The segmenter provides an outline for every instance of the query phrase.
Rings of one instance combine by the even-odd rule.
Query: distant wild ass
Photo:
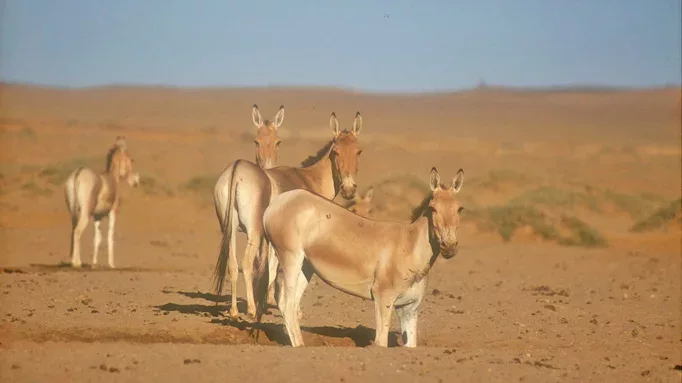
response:
[[[370,186],[361,196],[357,195],[348,203],[343,206],[348,210],[354,213],[367,218],[373,218],[375,212],[372,204],[373,200],[374,192],[374,188]]]
[[[108,217],[108,266],[114,269],[114,237],[116,218],[120,202],[120,186],[124,181],[133,186],[137,186],[139,182],[139,174],[133,172],[133,159],[127,149],[126,137],[118,136],[114,145],[110,148],[106,158],[106,172],[99,174],[90,168],[82,167],[75,170],[68,176],[64,187],[66,203],[71,217],[72,226],[71,247],[71,265],[76,268],[81,266],[80,242],[82,234],[92,217],[94,221],[94,246],[92,264],[96,265],[98,261],[98,253],[101,242],[101,235],[100,226],[103,218]]]
[[[354,198],[357,188],[355,177],[358,171],[359,157],[362,151],[359,146],[358,137],[362,127],[362,117],[358,111],[354,120],[352,129],[341,131],[335,113],[331,114],[330,121],[333,137],[317,154],[303,161],[300,167],[279,166],[271,169],[262,169],[248,160],[237,160],[223,171],[216,184],[214,191],[214,198],[216,213],[221,225],[222,235],[220,250],[214,274],[214,286],[216,294],[221,294],[227,269],[231,282],[232,291],[230,315],[234,317],[238,316],[236,293],[238,273],[238,266],[235,254],[235,235],[238,227],[247,234],[247,244],[242,262],[242,268],[245,280],[248,306],[247,313],[252,317],[257,316],[253,289],[262,281],[253,279],[254,260],[259,263],[259,267],[263,267],[267,258],[270,271],[268,281],[269,300],[274,301],[274,283],[277,267],[277,259],[274,254],[274,250],[264,239],[263,214],[273,197],[288,190],[299,189],[308,190],[330,200],[340,193],[346,199]]]
[[[406,340],[405,347],[416,347],[418,310],[424,298],[428,274],[439,255],[449,260],[458,253],[458,230],[462,208],[456,197],[463,184],[463,170],[460,169],[450,185],[441,185],[439,173],[433,167],[430,177],[431,192],[413,212],[411,224],[376,221],[359,216],[330,201],[304,190],[287,191],[274,198],[264,213],[264,225],[267,237],[274,247],[281,268],[277,283],[283,283],[283,289],[279,298],[279,305],[290,341],[294,347],[304,346],[298,315],[301,298],[314,272],[330,285],[349,294],[375,302],[376,331],[375,345],[387,347],[392,308],[395,307]],[[259,302],[265,299],[265,295],[259,295]]]

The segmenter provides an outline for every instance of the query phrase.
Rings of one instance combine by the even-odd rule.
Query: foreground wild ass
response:
[[[394,306],[400,320],[402,331],[407,337],[405,347],[417,347],[417,323],[419,306],[424,298],[428,274],[439,254],[448,260],[456,255],[458,248],[457,232],[462,208],[456,197],[463,184],[463,170],[459,170],[450,186],[441,184],[438,172],[433,167],[430,177],[430,194],[414,212],[411,224],[375,221],[361,217],[332,202],[304,190],[295,190],[280,194],[272,200],[264,215],[264,225],[267,237],[274,247],[280,264],[283,288],[279,303],[290,342],[296,347],[304,345],[297,313],[302,295],[314,272],[330,285],[349,294],[375,301],[376,329],[375,345],[387,347],[391,313]]]
[[[132,186],[137,186],[139,182],[139,174],[133,172],[133,159],[127,149],[126,137],[118,136],[114,145],[110,148],[106,158],[106,171],[100,175],[90,168],[82,167],[75,170],[68,176],[64,187],[66,203],[71,217],[72,226],[71,247],[71,267],[81,267],[80,244],[81,237],[88,224],[91,216],[94,220],[94,246],[92,264],[97,265],[98,252],[101,241],[100,225],[103,218],[108,217],[108,266],[114,269],[114,237],[116,217],[120,202],[120,186],[123,180]]]
[[[214,197],[216,213],[221,223],[222,235],[220,250],[214,273],[214,287],[217,294],[221,294],[227,269],[231,282],[232,291],[230,313],[233,318],[238,316],[236,293],[238,273],[238,264],[234,255],[236,230],[240,228],[247,236],[247,244],[242,262],[242,268],[245,280],[248,306],[247,312],[250,317],[256,317],[256,310],[253,288],[262,280],[253,278],[254,261],[258,261],[261,267],[265,262],[263,257],[267,256],[269,268],[268,289],[272,300],[277,263],[273,248],[264,240],[263,215],[272,197],[289,190],[298,189],[308,190],[330,200],[340,193],[345,199],[352,199],[355,195],[357,188],[354,178],[357,174],[359,158],[362,151],[359,147],[358,137],[362,127],[362,117],[358,111],[354,120],[352,129],[341,131],[335,113],[331,114],[330,121],[333,137],[317,154],[303,161],[300,168],[284,166],[263,170],[248,160],[237,160],[223,171],[216,184],[214,191]]]

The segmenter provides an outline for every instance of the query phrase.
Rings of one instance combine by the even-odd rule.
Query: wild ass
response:
[[[284,116],[284,106],[282,105],[275,116],[275,121],[263,120],[256,104],[252,106],[252,120],[257,129],[257,135],[254,141],[256,148],[256,162],[262,169],[269,169],[275,166],[277,162],[277,157],[279,146],[281,142],[277,133],[280,126],[282,125]]]
[[[355,195],[357,188],[354,178],[358,171],[359,157],[362,151],[359,147],[358,137],[362,128],[362,117],[358,111],[351,130],[341,131],[335,113],[331,114],[330,121],[333,137],[317,154],[308,158],[301,163],[301,167],[280,166],[263,170],[248,160],[237,160],[223,171],[216,184],[214,191],[214,200],[217,217],[221,223],[222,237],[220,251],[214,273],[214,286],[216,294],[221,294],[227,269],[231,282],[232,291],[230,313],[233,318],[238,316],[236,292],[238,273],[238,265],[235,255],[235,243],[236,229],[240,228],[247,235],[247,243],[242,262],[242,268],[245,280],[247,297],[247,314],[252,317],[256,317],[256,310],[253,287],[263,281],[253,279],[254,261],[258,261],[261,266],[265,264],[263,256],[267,255],[269,269],[268,288],[270,301],[274,300],[274,283],[277,267],[277,259],[274,254],[274,249],[264,240],[263,215],[272,197],[289,190],[298,189],[308,190],[330,200],[340,193],[345,199],[352,199]]]
[[[391,313],[394,306],[400,320],[402,331],[407,337],[405,347],[416,347],[418,310],[424,298],[428,274],[439,254],[448,260],[456,255],[458,248],[457,234],[462,208],[456,197],[463,184],[463,170],[459,169],[450,186],[442,185],[436,168],[432,168],[430,178],[430,195],[414,210],[411,224],[376,221],[361,217],[328,200],[304,190],[287,191],[274,198],[264,213],[264,225],[267,237],[274,247],[279,261],[283,288],[279,303],[290,341],[296,347],[304,345],[297,314],[302,296],[313,273],[318,275],[328,284],[348,294],[375,301],[376,332],[375,345],[387,347]],[[261,301],[266,297],[261,295],[257,298]]]
[[[103,218],[108,217],[108,266],[114,269],[114,237],[116,218],[120,202],[120,187],[123,180],[132,186],[137,186],[139,182],[139,174],[133,172],[133,159],[127,149],[126,137],[118,136],[115,143],[109,150],[106,157],[106,172],[99,174],[89,168],[81,167],[73,171],[67,178],[64,188],[67,207],[71,216],[72,227],[71,246],[71,265],[76,268],[81,266],[80,245],[81,236],[88,224],[91,216],[94,220],[94,245],[92,262],[93,266],[97,264],[99,247],[101,243],[101,235],[100,226]]]
[[[374,192],[374,188],[370,186],[361,196],[357,195],[348,203],[343,206],[348,210],[358,215],[368,218],[373,218],[374,212],[373,208],[372,203]]]

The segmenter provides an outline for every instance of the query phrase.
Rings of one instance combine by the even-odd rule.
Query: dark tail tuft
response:
[[[230,181],[230,188],[229,199],[226,204],[226,209],[222,226],[223,230],[218,259],[214,270],[213,277],[214,292],[218,295],[221,295],[224,284],[227,269],[230,255],[229,253],[231,236],[232,232],[235,228],[232,227],[232,216],[235,200],[237,181],[235,178],[236,170],[240,160],[236,160],[233,166]]]

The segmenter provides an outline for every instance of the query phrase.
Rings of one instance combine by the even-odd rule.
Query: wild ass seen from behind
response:
[[[463,170],[459,170],[450,186],[442,185],[437,170],[432,168],[430,178],[430,195],[414,210],[411,224],[376,221],[361,217],[332,202],[304,190],[295,190],[280,194],[272,200],[264,215],[264,225],[267,237],[274,247],[282,270],[277,282],[284,283],[279,303],[288,335],[293,346],[304,346],[297,312],[302,296],[314,272],[330,285],[349,294],[375,302],[376,329],[375,345],[387,347],[392,310],[395,306],[406,341],[405,347],[416,347],[418,310],[424,298],[428,274],[439,254],[448,260],[457,254],[458,246],[457,234],[462,208],[456,197],[463,184]],[[266,298],[261,295],[257,297],[261,301]]]
[[[238,316],[236,292],[237,287],[238,267],[235,251],[236,229],[240,228],[247,236],[247,243],[242,263],[242,268],[245,280],[248,306],[246,311],[251,318],[257,316],[253,288],[262,281],[253,278],[254,261],[259,261],[259,267],[266,263],[263,257],[268,256],[269,274],[268,282],[270,299],[274,300],[274,283],[277,267],[277,260],[274,254],[274,249],[264,240],[263,215],[272,197],[289,190],[304,189],[318,194],[324,198],[331,200],[339,193],[346,199],[352,199],[355,195],[357,188],[354,178],[358,171],[359,157],[362,151],[359,147],[358,137],[362,127],[362,117],[358,111],[354,120],[352,129],[341,131],[335,113],[331,114],[330,121],[333,137],[317,154],[303,161],[300,167],[279,166],[271,169],[262,169],[248,160],[238,160],[226,168],[217,181],[214,191],[214,202],[217,216],[221,223],[222,235],[220,250],[214,273],[214,287],[217,294],[221,294],[227,269],[231,282],[232,291],[230,313],[233,318]]]
[[[81,267],[80,244],[81,237],[88,224],[91,217],[94,221],[94,244],[92,266],[96,265],[98,261],[98,253],[101,242],[101,235],[100,226],[103,218],[108,217],[108,266],[114,269],[114,237],[116,218],[120,202],[120,187],[123,181],[132,186],[137,186],[139,182],[139,174],[133,172],[133,159],[127,149],[126,137],[118,136],[114,145],[110,148],[106,158],[106,172],[99,174],[90,168],[82,167],[75,170],[68,176],[64,186],[66,203],[71,217],[72,226],[71,247],[70,254],[72,267]]]

